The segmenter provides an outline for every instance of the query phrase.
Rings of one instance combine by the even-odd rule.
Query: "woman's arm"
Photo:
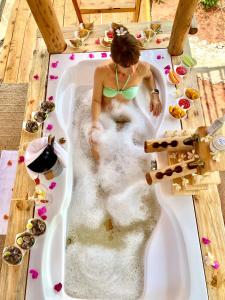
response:
[[[95,71],[94,78],[94,84],[92,100],[92,111],[91,109],[92,117],[92,121],[94,127],[97,123],[98,122],[101,111],[102,97],[103,84],[102,75],[102,69],[101,67],[97,67]]]
[[[155,80],[150,68],[150,65],[146,63],[145,66],[146,68],[146,72],[144,77],[147,87],[149,91],[151,100],[150,103],[150,112],[154,112],[153,113],[154,116],[158,116],[161,113],[162,109],[162,105],[158,94],[154,92],[152,93],[153,90],[156,89]]]

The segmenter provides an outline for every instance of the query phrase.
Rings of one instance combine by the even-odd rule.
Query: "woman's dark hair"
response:
[[[140,46],[138,42],[134,36],[128,32],[128,29],[122,25],[118,25],[116,24],[113,26],[114,36],[111,46],[111,56],[114,62],[124,67],[128,67],[137,63],[139,59],[140,55]],[[124,34],[122,33],[127,32]]]

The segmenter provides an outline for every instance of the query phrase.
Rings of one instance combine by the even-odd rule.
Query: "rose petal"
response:
[[[58,79],[58,76],[53,75],[49,75],[49,77],[51,80],[55,80]]]
[[[53,190],[56,186],[56,182],[51,182],[49,186],[49,189]]]
[[[94,58],[94,54],[92,53],[90,53],[89,56],[89,58],[92,58],[90,59]]]
[[[165,71],[166,76],[168,74],[169,74],[170,71],[167,69]]]
[[[48,124],[46,128],[46,129],[50,131],[51,130],[53,129],[53,125],[52,124]]]
[[[156,38],[156,43],[159,44],[163,41],[162,40],[158,38],[157,40]]]
[[[8,166],[12,166],[12,161],[10,160],[8,160],[7,164]]]
[[[70,60],[74,60],[75,59],[75,55],[73,54],[72,53],[69,57]]]
[[[167,65],[163,68],[165,69],[169,69],[170,71],[171,67],[170,65]]]
[[[214,269],[219,269],[220,265],[218,261],[214,261],[214,262],[212,266]]]
[[[52,68],[57,68],[59,61],[55,61],[57,62],[53,62],[51,65]]]
[[[98,45],[100,44],[100,39],[99,38],[95,40],[95,44]]]
[[[46,206],[44,206],[38,209],[38,214],[40,217],[46,214],[47,211]]]
[[[39,78],[39,76],[40,75],[36,74],[32,77],[36,80],[40,79]]]
[[[58,292],[60,292],[62,288],[62,283],[59,283],[54,285],[54,290]]]
[[[161,55],[157,55],[157,57],[156,57],[158,60],[162,58],[162,56]]]
[[[50,101],[52,101],[53,100],[53,96],[49,96],[48,99]]]
[[[44,221],[45,219],[46,221],[47,217],[46,215],[42,215],[41,217]]]
[[[211,240],[207,239],[209,238],[203,237],[202,236],[202,240],[203,244],[207,245],[211,243]]]
[[[101,57],[104,58],[108,57],[107,56],[107,54],[108,53],[105,52],[101,53]]]
[[[18,163],[23,163],[25,159],[24,156],[19,156]]]
[[[39,185],[40,183],[40,179],[38,177],[34,179],[36,185]]]
[[[32,274],[32,279],[37,279],[39,274],[37,270],[33,269],[31,269],[30,268],[29,273]]]
[[[3,218],[4,220],[8,220],[9,218],[10,217],[6,214],[4,214]]]

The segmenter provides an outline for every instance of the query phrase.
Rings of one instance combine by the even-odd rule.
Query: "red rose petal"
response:
[[[23,163],[25,160],[24,156],[19,156],[18,163]]]
[[[4,214],[3,218],[4,220],[8,220],[9,218],[10,217],[6,214]]]
[[[62,288],[62,283],[59,283],[54,285],[54,290],[58,292],[60,292]]]
[[[12,166],[12,161],[10,159],[7,163],[8,166]]]
[[[34,179],[36,185],[39,185],[40,183],[40,179],[38,177]]]
[[[46,215],[42,215],[41,217],[44,221],[45,219],[46,221],[47,217]]]

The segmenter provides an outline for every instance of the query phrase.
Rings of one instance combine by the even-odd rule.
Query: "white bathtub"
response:
[[[58,75],[58,80],[49,80],[46,99],[53,95],[56,105],[56,111],[52,113],[45,124],[44,135],[48,135],[46,125],[51,122],[54,126],[52,133],[58,138],[65,137],[67,141],[64,147],[68,153],[68,166],[56,180],[57,184],[56,188],[48,193],[53,201],[48,207],[48,229],[45,235],[39,238],[30,255],[29,268],[37,269],[40,273],[39,278],[35,280],[28,276],[26,295],[26,300],[48,300],[58,299],[69,300],[76,299],[67,295],[63,287],[59,294],[54,291],[53,286],[57,283],[64,283],[65,267],[65,256],[67,221],[67,215],[70,204],[73,184],[72,155],[72,150],[70,139],[70,134],[72,118],[72,104],[76,87],[83,85],[92,86],[94,67],[104,59],[106,55],[99,52],[90,57],[89,53],[75,54],[75,59],[71,60],[69,55],[52,55],[49,68],[49,75]],[[155,185],[157,198],[161,206],[161,215],[157,225],[147,244],[144,259],[144,289],[141,299],[160,300],[203,300],[208,299],[204,273],[192,197],[188,196],[171,196],[170,182]],[[142,115],[149,120],[151,133],[158,137],[162,136],[165,130],[171,130],[180,129],[180,122],[169,117],[168,112],[168,103],[174,100],[174,87],[168,85],[163,70],[166,65],[171,63],[171,59],[166,49],[143,51],[141,59],[151,62],[153,72],[158,86],[163,104],[163,111],[158,119],[149,114]],[[159,165],[166,164],[166,157],[162,153],[156,156]],[[59,61],[58,68],[51,68],[51,62]],[[49,182],[41,178],[41,182],[48,186]],[[147,93],[143,87],[139,93]],[[162,59],[157,59],[157,55],[161,55]]]

